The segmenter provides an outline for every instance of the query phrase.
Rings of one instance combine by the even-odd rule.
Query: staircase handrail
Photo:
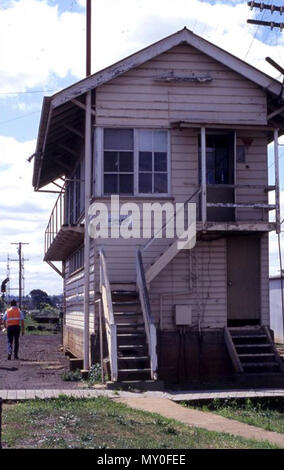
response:
[[[105,326],[108,348],[110,362],[111,378],[112,381],[117,381],[118,377],[118,371],[117,348],[117,330],[116,325],[114,319],[113,306],[112,301],[110,284],[108,274],[105,253],[102,247],[99,252],[100,260],[100,289],[102,300],[102,308],[105,321]]]
[[[156,328],[152,316],[150,303],[148,291],[146,281],[141,251],[138,247],[137,252],[137,260],[136,264],[137,276],[137,285],[139,292],[139,296],[141,304],[146,334],[148,346],[148,350],[150,358],[151,376],[153,380],[157,380],[157,351],[156,353],[157,345],[157,337]]]
[[[177,214],[181,209],[178,210],[178,211],[174,213],[174,214],[149,240],[143,245],[141,249],[143,252],[146,251],[156,238],[157,235],[167,227],[172,220],[173,218],[175,221]],[[200,187],[182,204],[187,204],[197,195],[201,192],[201,188]]]

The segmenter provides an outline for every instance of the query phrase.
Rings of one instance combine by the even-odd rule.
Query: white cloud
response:
[[[6,260],[8,252],[17,258],[16,247],[11,245],[20,241],[31,244],[24,248],[26,256],[29,260],[26,264],[26,293],[33,288],[41,288],[50,292],[60,293],[62,289],[62,284],[58,275],[54,274],[50,267],[43,263],[44,233],[50,213],[55,201],[56,195],[34,193],[32,186],[32,178],[33,164],[27,162],[27,158],[34,152],[35,140],[22,143],[13,138],[0,136],[0,166],[1,174],[0,197],[0,280],[6,276]],[[11,285],[15,288],[18,282],[18,276],[15,262],[13,266]]]
[[[264,60],[267,55],[278,61],[282,58],[284,38],[278,31],[278,46],[269,46],[253,38],[257,27],[247,25],[246,20],[249,14],[246,2],[231,4],[218,4],[214,5],[198,0],[96,0],[93,4],[93,71],[98,70],[186,26],[198,34],[243,59],[248,55],[247,60],[273,76],[278,74]],[[53,6],[46,0],[14,0],[0,6],[0,88],[0,92],[24,91],[34,87],[42,88],[56,88],[56,77],[64,78],[70,73],[77,79],[83,77],[85,72],[85,12],[69,12],[59,13],[58,6]],[[28,290],[37,286],[51,292],[61,292],[61,280],[42,262],[44,230],[55,198],[46,194],[34,194],[31,183],[32,175],[32,164],[26,163],[26,158],[33,153],[36,141],[20,142],[13,138],[0,136],[0,260],[11,249],[10,242],[19,241],[27,241],[31,243],[26,249],[26,253],[30,260],[26,265],[30,284]],[[277,240],[271,234],[271,265],[273,271],[277,270]],[[27,103],[19,100],[17,108],[27,112]],[[77,0],[80,6],[85,7],[85,0]],[[5,265],[0,263],[1,275],[5,270]]]
[[[264,58],[269,55],[276,59],[282,56],[283,36],[278,32],[278,46],[265,45],[256,39],[252,42],[256,28],[245,23],[249,13],[246,2],[235,4],[211,4],[199,0],[141,0],[96,0],[93,4],[93,71],[98,70],[168,35],[185,26],[243,59],[251,45],[248,59],[255,65],[275,76],[277,72],[265,62]],[[36,86],[45,87],[53,81],[55,76],[62,78],[70,74],[79,79],[85,75],[85,12],[67,12],[59,13],[58,7],[50,5],[47,0],[13,0],[8,8],[0,7],[0,44],[6,44],[0,50],[0,92],[22,91]],[[85,0],[79,0],[79,4],[85,7]]]
[[[46,0],[23,0],[12,2],[10,8],[0,9],[0,43],[6,47],[1,47],[0,58],[0,84],[1,92],[21,91],[40,85],[45,86],[51,74],[55,73],[58,77],[65,77],[69,72],[78,77],[84,73],[84,58],[82,53],[84,37],[83,31],[84,27],[84,14],[66,12],[59,15],[57,6],[50,6]]]

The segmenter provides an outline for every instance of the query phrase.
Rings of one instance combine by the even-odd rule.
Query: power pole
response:
[[[263,10],[267,10],[271,12],[272,15],[275,11],[276,12],[280,13],[281,17],[284,12],[284,4],[283,6],[279,6],[271,4],[266,4],[262,2],[248,1],[248,5],[253,11],[253,8],[259,9],[261,13]],[[257,20],[248,19],[246,23],[270,27],[272,31],[274,27],[279,28],[281,32],[284,28],[284,22],[267,21]]]
[[[10,258],[8,253],[7,260],[7,277],[9,280],[9,281],[7,289],[7,300],[9,303],[10,299]]]
[[[91,114],[92,96],[92,92],[88,91],[86,94],[85,129],[85,195],[85,224],[84,247],[84,331],[83,342],[84,356],[82,376],[87,376],[89,368],[90,358],[89,316],[90,314],[89,308],[90,298],[90,238],[88,233],[89,219],[89,211],[91,195],[91,181],[90,177],[91,171],[91,159],[92,151],[91,134],[92,118]],[[86,7],[86,75],[90,77],[91,71],[91,0],[87,0]]]
[[[18,260],[9,260],[12,261],[18,261],[19,265],[19,307],[21,310],[22,306],[23,286],[23,278],[24,266],[24,262],[27,261],[22,255],[22,249],[23,245],[29,245],[29,243],[17,242],[19,243],[10,243],[13,245],[17,245],[18,247],[17,251],[18,253]]]
[[[90,76],[91,74],[91,18],[92,14],[91,7],[91,0],[87,0],[86,10],[86,76]]]

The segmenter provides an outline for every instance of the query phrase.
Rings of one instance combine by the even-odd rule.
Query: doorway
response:
[[[227,238],[227,308],[228,326],[260,325],[260,297],[261,293],[260,284],[260,238],[255,236],[232,236]]]

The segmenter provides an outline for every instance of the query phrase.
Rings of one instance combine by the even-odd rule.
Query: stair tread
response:
[[[272,346],[268,343],[263,343],[265,344],[243,344],[235,345],[235,347],[240,348],[251,348],[260,347],[258,348],[263,347],[270,347]]]
[[[123,336],[130,337],[140,335],[138,336],[145,335],[145,332],[136,332],[134,333],[117,333],[117,336]]]
[[[275,366],[279,366],[279,365],[276,361],[274,362],[254,362],[242,363],[242,366],[247,367],[260,367]]]
[[[139,346],[139,344],[137,345],[118,345],[118,349],[130,349],[141,348],[145,348],[145,345],[141,344]]]
[[[116,323],[116,326],[119,327],[126,327],[126,326],[138,328],[136,327],[142,327],[143,329],[144,325],[145,324],[136,323],[132,322],[128,323],[124,322],[126,323]]]
[[[250,335],[231,335],[231,336],[233,340],[236,339],[243,339],[260,338],[266,338],[268,337],[264,334],[255,334]]]
[[[113,301],[113,305],[140,305],[140,302],[139,301],[135,301],[133,300],[129,301],[125,300],[126,301],[120,300],[122,301],[118,300],[114,300],[116,301]]]
[[[257,353],[253,354],[249,353],[244,353],[242,354],[238,354],[239,357],[273,357],[276,356],[272,353]]]
[[[149,368],[142,368],[140,369],[136,368],[134,369],[118,369],[118,372],[125,372],[129,373],[138,372],[151,372],[151,369]]]
[[[142,312],[131,312],[125,311],[123,312],[114,312],[114,315],[119,315],[124,316],[122,315],[129,316],[141,316],[142,314]]]
[[[149,359],[149,356],[123,356],[121,357],[122,356],[118,357],[118,360],[145,360]]]

